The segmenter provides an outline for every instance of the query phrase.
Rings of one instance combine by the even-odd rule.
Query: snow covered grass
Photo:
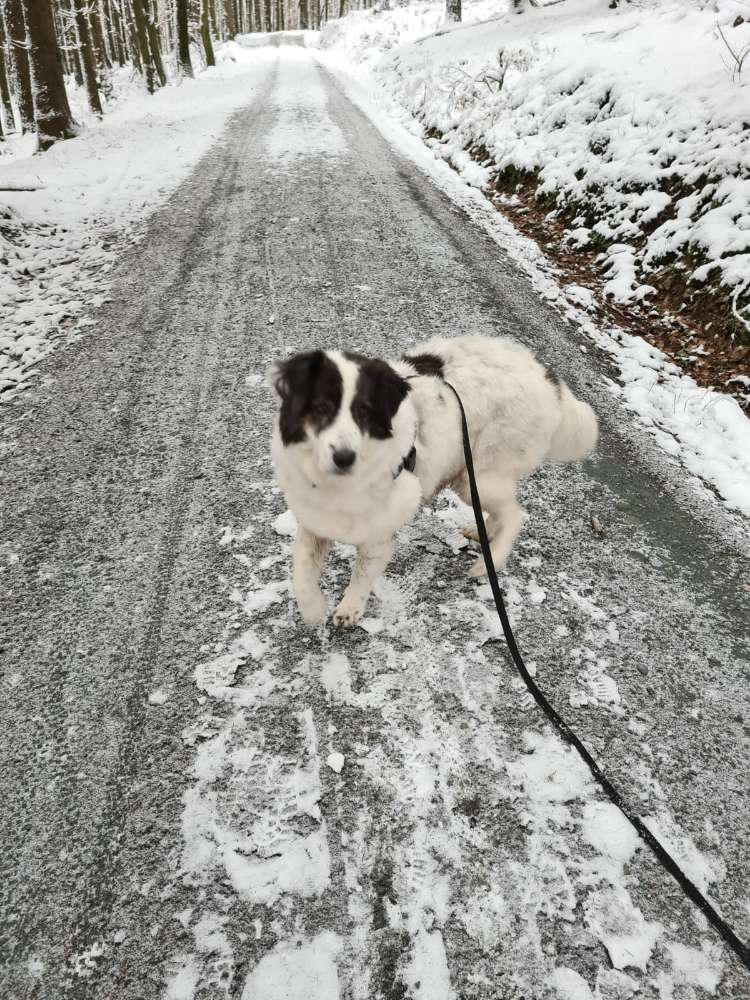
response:
[[[507,2],[495,0],[495,20],[472,26],[471,21],[492,16],[492,4],[465,5],[465,24],[425,37],[443,8],[430,3],[344,19],[321,34],[321,58],[389,140],[474,217],[529,275],[541,294],[581,328],[619,367],[620,379],[609,387],[627,409],[635,413],[665,451],[718,493],[726,506],[750,516],[750,424],[735,399],[701,387],[647,341],[615,327],[597,325],[590,314],[591,292],[578,285],[563,286],[536,244],[520,235],[480,193],[491,178],[490,159],[503,170],[530,171],[549,197],[564,209],[580,199],[597,221],[583,215],[570,230],[570,242],[601,240],[611,295],[626,299],[650,294],[641,277],[647,268],[660,266],[657,251],[670,232],[669,254],[703,259],[695,279],[709,274],[705,255],[712,256],[728,290],[750,289],[750,179],[750,130],[741,128],[743,106],[750,121],[750,94],[738,88],[723,65],[721,47],[712,34],[717,14],[694,3],[656,8],[648,1],[612,13],[604,0],[574,0],[518,15],[506,15]],[[669,200],[676,216],[653,227],[658,213],[667,209],[660,187],[676,162],[683,173],[683,186],[696,180],[704,170],[724,171],[725,181],[704,199]],[[620,96],[590,121],[600,77]],[[609,139],[599,153],[592,151],[589,140],[600,126]],[[720,16],[725,23],[743,5],[720,0]],[[484,145],[489,153],[483,167],[463,147]],[[368,21],[395,25],[392,29],[364,30]],[[639,179],[651,178],[650,194],[638,191]],[[717,191],[732,189],[732,199],[716,203]],[[385,38],[390,41],[387,52],[375,47]],[[429,129],[439,130],[441,139],[430,138]],[[592,181],[591,191],[585,192],[585,176]]]
[[[85,316],[106,296],[107,274],[116,259],[115,247],[122,239],[137,239],[140,224],[155,207],[164,201],[218,136],[230,112],[249,102],[274,57],[273,50],[249,50],[230,42],[217,53],[217,66],[148,96],[140,80],[124,72],[115,76],[113,97],[102,121],[91,119],[83,109],[83,92],[75,91],[70,97],[82,130],[78,138],[57,144],[44,155],[34,156],[35,139],[30,136],[12,140],[0,147],[0,188],[32,186],[34,191],[0,191],[0,399],[12,398],[34,373],[34,367],[53,347],[55,343],[87,323]]]

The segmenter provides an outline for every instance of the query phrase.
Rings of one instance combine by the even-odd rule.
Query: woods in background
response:
[[[0,0],[0,142],[7,132],[37,132],[40,150],[76,133],[65,87],[66,77],[85,89],[91,112],[100,116],[106,106],[112,72],[115,67],[129,67],[142,76],[150,93],[165,85],[170,76],[193,76],[196,68],[215,65],[214,45],[240,34],[295,29],[317,29],[330,18],[342,16],[350,10],[374,6],[373,0]]]

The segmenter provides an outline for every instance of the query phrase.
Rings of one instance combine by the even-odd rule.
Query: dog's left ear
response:
[[[381,387],[383,404],[389,423],[395,415],[411,387],[408,381],[396,373],[388,364],[384,363],[380,386]]]
[[[392,437],[392,421],[401,404],[411,388],[409,382],[399,375],[385,362],[378,360],[370,360],[361,366],[355,398],[352,407],[353,416],[360,427],[372,437],[380,440]]]

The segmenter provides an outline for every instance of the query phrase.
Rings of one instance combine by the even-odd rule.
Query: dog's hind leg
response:
[[[358,546],[354,569],[350,583],[333,615],[334,625],[347,627],[355,625],[361,619],[375,579],[383,573],[391,558],[394,546],[392,538],[385,541]]]
[[[298,526],[293,555],[293,587],[300,612],[306,624],[319,624],[325,620],[326,602],[319,584],[322,565],[331,543],[311,533],[301,525]]]
[[[499,569],[503,567],[509,555],[520,530],[523,520],[523,512],[516,499],[516,482],[510,479],[501,477],[494,473],[485,473],[477,474],[477,485],[483,507],[488,513],[486,523],[494,568]],[[471,577],[479,577],[486,573],[484,559],[481,555],[468,572]]]

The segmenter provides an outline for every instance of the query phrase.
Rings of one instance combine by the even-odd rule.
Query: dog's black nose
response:
[[[354,451],[349,449],[340,449],[333,452],[333,461],[336,467],[341,470],[349,469],[355,462],[356,455]]]

